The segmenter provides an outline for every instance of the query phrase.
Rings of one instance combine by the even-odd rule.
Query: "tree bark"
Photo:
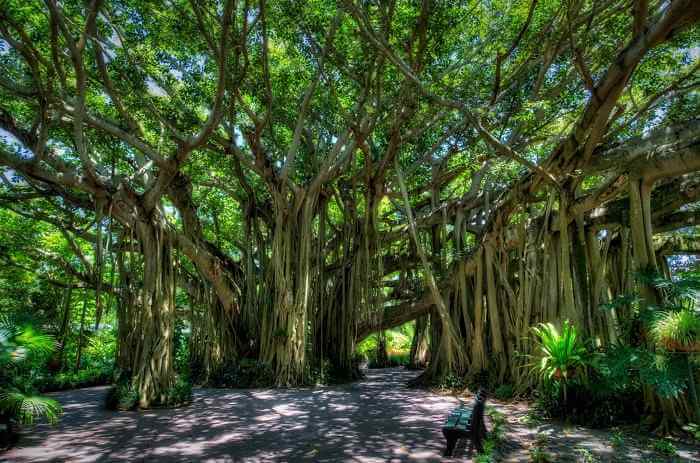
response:
[[[166,392],[174,384],[175,374],[173,361],[175,317],[175,283],[173,263],[173,249],[171,241],[164,224],[157,222],[138,222],[134,228],[139,241],[143,260],[143,285],[141,289],[140,303],[134,327],[133,383],[139,397],[139,407],[148,408],[153,405],[167,404]]]

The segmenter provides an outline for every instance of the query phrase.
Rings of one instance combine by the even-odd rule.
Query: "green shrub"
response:
[[[415,328],[415,322],[409,322],[394,329],[384,331],[389,362],[386,364],[377,361],[378,336],[376,333],[369,336],[356,346],[355,353],[368,362],[368,368],[379,368],[403,366],[408,366],[410,358],[410,350]]]
[[[533,329],[541,350],[539,361],[533,365],[533,370],[541,379],[540,385],[535,392],[536,408],[542,415],[552,418],[562,418],[593,427],[602,427],[637,421],[642,409],[641,385],[643,377],[647,382],[656,381],[661,388],[672,389],[680,385],[669,376],[655,370],[654,363],[648,356],[648,352],[642,349],[621,345],[612,347],[591,355],[578,336],[575,327],[566,320],[560,333],[552,324],[541,324]]]
[[[486,406],[485,414],[490,417],[492,425],[492,429],[487,437],[497,443],[502,442],[505,438],[505,431],[506,421],[505,414],[499,411],[495,408],[491,406]]]
[[[408,366],[410,359],[410,352],[392,352],[388,354],[388,362],[381,365],[377,363],[374,357],[369,360],[368,364],[368,368],[372,369],[379,368],[392,368],[402,366]]]
[[[476,455],[474,459],[474,463],[490,463],[496,461],[494,453],[499,444],[505,439],[505,423],[506,425],[505,415],[494,408],[486,405],[485,414],[491,418],[492,428],[486,437],[483,447],[483,451]]]
[[[546,450],[537,446],[535,446],[530,449],[529,453],[530,459],[529,461],[533,463],[550,463],[553,461],[551,455],[548,454]]]
[[[208,385],[213,387],[236,388],[244,388],[267,387],[273,386],[275,383],[274,373],[270,364],[252,359],[241,359],[239,362],[226,364],[221,366],[212,373],[209,378]]]
[[[643,347],[636,347],[625,345],[613,345],[598,353],[592,366],[595,374],[594,381],[589,382],[594,387],[628,395],[641,394],[642,385],[647,385],[653,387],[656,393],[665,398],[676,397],[684,391],[687,385],[687,366],[683,355],[678,355],[651,351]]]
[[[494,394],[494,398],[505,401],[509,400],[513,398],[515,393],[513,385],[509,384],[502,384],[495,389]]]
[[[47,377],[41,386],[41,391],[56,391],[96,386],[110,384],[112,381],[114,372],[112,366],[106,366],[101,368],[95,367],[89,367],[76,372],[72,371],[63,372]]]
[[[566,400],[561,392],[562,384],[554,383],[543,386],[535,391],[535,413],[545,417],[570,420],[575,423],[595,427],[606,427],[618,424],[638,422],[638,417],[644,407],[640,395],[635,393],[624,393],[590,386],[596,382],[592,380],[589,384],[577,383],[570,383],[567,387],[567,396]]]
[[[615,430],[611,436],[611,443],[614,448],[619,449],[625,446],[625,440],[624,435],[621,431],[617,430]]]
[[[44,418],[51,424],[56,423],[63,410],[55,400],[38,395],[35,384],[45,363],[54,350],[55,342],[53,338],[38,331],[29,325],[19,325],[6,318],[0,318],[0,445],[5,446],[10,445],[15,439],[16,424],[33,425],[38,418]]]
[[[598,463],[599,459],[591,450],[581,447],[575,450],[579,456],[579,460],[583,463]]]
[[[534,444],[529,451],[530,462],[535,463],[549,463],[553,461],[551,455],[547,452],[546,448],[548,440],[548,436],[543,433],[538,433],[536,436],[536,440]]]
[[[672,457],[677,455],[677,450],[674,444],[670,441],[666,439],[657,439],[652,441],[651,446],[653,450],[666,456]]]
[[[124,411],[137,409],[139,401],[139,396],[138,392],[134,386],[132,380],[125,377],[117,382],[108,392],[105,401],[105,407],[110,410]],[[192,384],[186,379],[178,376],[173,385],[164,392],[162,401],[153,402],[153,406],[158,407],[177,407],[191,402],[192,398]]]
[[[190,334],[185,321],[178,319],[176,322],[174,338],[174,359],[175,369],[179,374],[187,376],[193,380],[201,378],[203,370],[202,365],[196,364],[191,360],[190,349],[190,341],[189,343]]]
[[[365,359],[369,360],[373,358],[376,352],[377,346],[377,338],[376,334],[374,334],[369,336],[357,345],[355,352],[359,355],[363,356]]]
[[[546,417],[541,408],[537,406],[528,408],[525,415],[519,419],[519,422],[523,424],[527,427],[532,429],[542,424],[546,418]]]
[[[4,390],[0,392],[0,409],[3,414],[7,414],[14,417],[20,424],[33,425],[37,417],[44,417],[51,424],[57,423],[59,417],[62,412],[61,406],[54,400],[47,397],[39,396],[31,396],[15,390]]]
[[[687,425],[683,426],[683,430],[690,434],[696,441],[700,441],[700,425],[699,425],[695,423],[688,423]]]
[[[107,371],[111,372],[114,368],[116,353],[116,331],[111,329],[101,329],[92,333],[84,350],[81,364],[82,363],[87,366],[87,369]]]
[[[678,311],[670,310],[662,313],[652,324],[652,334],[656,342],[662,347],[672,351],[690,349],[694,348],[696,343],[700,340],[700,317],[694,309],[684,308]]]
[[[138,394],[130,380],[123,380],[114,385],[108,392],[105,401],[106,408],[110,410],[132,410],[136,408],[138,403]]]
[[[174,384],[165,393],[165,401],[155,405],[171,407],[178,406],[190,403],[192,400],[192,384],[186,379],[182,377],[178,377]]]

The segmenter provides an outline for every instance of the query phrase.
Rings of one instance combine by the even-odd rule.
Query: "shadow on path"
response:
[[[449,410],[459,403],[455,398],[437,395],[423,390],[407,389],[405,385],[417,373],[400,369],[370,370],[365,381],[347,385],[321,388],[269,390],[196,389],[193,402],[189,407],[138,412],[110,412],[102,408],[106,387],[90,388],[53,394],[64,406],[64,414],[59,425],[55,427],[40,425],[23,437],[18,446],[0,458],[15,462],[69,461],[74,462],[145,461],[308,461],[333,462],[440,461],[444,443],[439,426]]]
[[[459,445],[454,459],[442,459],[444,443],[440,428],[447,413],[460,402],[455,398],[405,386],[418,372],[397,369],[369,370],[366,380],[342,386],[299,389],[196,389],[193,402],[189,407],[138,412],[111,412],[102,408],[107,387],[90,388],[51,394],[63,404],[64,412],[60,424],[54,427],[40,425],[23,436],[17,447],[0,456],[2,462],[141,462],[146,461],[187,462],[210,461],[233,462],[403,462],[468,461],[464,444]],[[522,422],[529,406],[525,403],[500,403],[493,400],[492,405],[506,415],[506,439],[500,448],[496,461],[529,462],[529,449],[539,433],[549,434],[547,450],[555,461],[665,461],[651,452],[643,441],[629,439],[625,449],[613,451],[609,432],[549,423],[527,428]],[[680,447],[679,458],[667,461],[700,461],[698,448]],[[586,451],[595,456],[594,460],[587,459]]]

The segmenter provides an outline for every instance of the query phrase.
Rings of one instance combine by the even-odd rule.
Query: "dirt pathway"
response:
[[[59,425],[52,427],[41,425],[23,437],[16,448],[0,456],[0,462],[73,462],[150,461],[185,462],[204,461],[271,462],[317,461],[322,462],[369,462],[446,461],[440,456],[445,444],[439,428],[447,412],[458,404],[458,399],[421,390],[407,389],[404,384],[416,374],[400,369],[369,370],[367,380],[349,385],[311,389],[253,390],[196,389],[192,405],[179,409],[114,413],[101,408],[107,388],[91,388],[54,394],[64,407],[65,412]],[[493,404],[508,415],[507,440],[500,452],[499,461],[528,461],[528,450],[540,431],[552,434],[548,441],[558,461],[591,461],[576,448],[585,448],[602,457],[601,461],[612,461],[613,454],[608,433],[548,424],[530,428],[520,422],[527,408],[522,404]],[[650,452],[640,444],[629,442],[625,451],[616,453],[626,461],[649,461]],[[682,448],[678,461],[700,461],[698,449]],[[458,448],[457,461],[469,461],[463,448]]]

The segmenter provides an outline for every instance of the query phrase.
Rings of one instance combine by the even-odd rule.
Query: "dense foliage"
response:
[[[700,281],[697,273],[687,273],[672,280],[654,276],[650,278],[656,288],[663,290],[665,296],[660,306],[651,308],[640,305],[640,300],[635,294],[624,298],[617,303],[632,301],[634,318],[643,323],[645,332],[649,334],[651,343],[638,339],[627,339],[617,344],[597,347],[593,342],[586,346],[577,339],[576,328],[565,322],[560,335],[552,325],[543,325],[533,330],[542,344],[542,350],[532,370],[541,374],[541,382],[536,392],[539,407],[549,415],[599,426],[608,426],[625,422],[636,422],[643,408],[642,395],[644,388],[651,388],[656,394],[667,399],[677,399],[690,389],[691,407],[698,407],[694,379],[696,374],[694,366],[700,358],[696,345],[699,333],[685,328],[700,323],[700,311],[697,306],[697,298],[700,293]],[[654,343],[660,344],[661,350],[655,348]],[[601,310],[611,310],[604,306]]]
[[[61,407],[55,400],[39,395],[37,386],[41,378],[43,364],[54,349],[54,341],[52,337],[38,332],[30,325],[25,324],[21,325],[2,316],[0,323],[0,450],[13,442],[19,424],[32,425],[39,418],[45,418],[51,423],[55,423],[61,413]]]

